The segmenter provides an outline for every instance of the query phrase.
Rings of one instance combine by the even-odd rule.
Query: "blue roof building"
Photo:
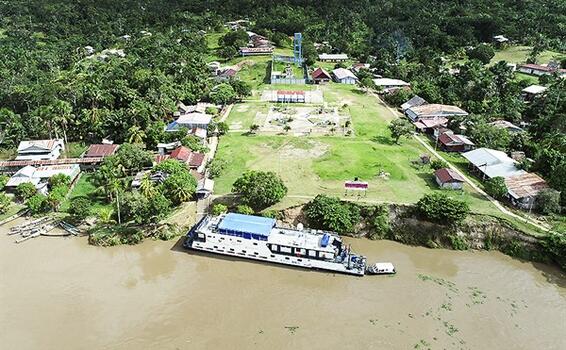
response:
[[[276,219],[233,213],[228,213],[222,220],[218,226],[219,233],[223,234],[240,237],[247,239],[267,240],[268,237],[276,223]]]

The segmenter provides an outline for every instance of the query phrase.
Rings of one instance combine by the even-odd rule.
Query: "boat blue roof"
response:
[[[222,231],[233,231],[268,236],[272,229],[275,225],[276,219],[234,213],[229,213],[223,218],[218,227]]]

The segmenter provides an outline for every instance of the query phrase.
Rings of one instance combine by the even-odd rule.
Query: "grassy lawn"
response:
[[[491,60],[490,64],[494,64],[500,61],[506,61],[510,63],[524,63],[527,57],[531,51],[533,47],[525,46],[510,46],[506,48],[501,50],[496,50],[495,56]],[[552,60],[559,60],[566,56],[566,54],[562,54],[557,52],[545,50],[538,57],[538,63],[545,64]]]
[[[96,187],[91,182],[92,177],[92,173],[83,173],[78,181],[73,188],[67,199],[63,202],[61,206],[60,211],[65,212],[69,210],[71,201],[75,198],[81,197],[85,197],[91,200],[92,204],[91,210],[94,214],[98,213],[102,208],[113,208],[112,204],[108,204],[103,198],[97,195]]]
[[[257,112],[267,113],[268,109],[268,103],[254,103],[253,105],[249,103],[238,103],[233,108],[229,117],[226,121],[232,130],[242,130],[247,131],[254,122]]]
[[[65,150],[63,154],[62,153],[62,158],[77,158],[81,156],[87,149],[88,147],[85,143],[81,142],[70,142],[65,145]]]

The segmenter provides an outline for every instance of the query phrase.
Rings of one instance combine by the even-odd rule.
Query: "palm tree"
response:
[[[136,144],[143,144],[146,137],[146,135],[144,131],[138,126],[137,125],[133,125],[128,129],[128,133],[129,137],[128,139],[129,143]]]
[[[147,198],[151,198],[155,196],[157,192],[157,191],[153,182],[150,178],[149,175],[146,174],[142,179],[140,183],[139,190],[141,194]]]

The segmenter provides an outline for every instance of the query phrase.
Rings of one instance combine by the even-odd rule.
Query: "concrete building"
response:
[[[348,60],[348,55],[346,54],[328,54],[324,53],[319,55],[319,61],[324,62],[344,62]]]
[[[353,85],[357,83],[358,82],[358,78],[350,71],[346,69],[342,68],[337,68],[332,71],[332,74],[335,82],[343,84],[348,84]]]
[[[410,87],[410,83],[404,81],[399,79],[381,78],[375,78],[377,79],[373,79],[374,84],[379,88],[381,88],[383,92],[389,93],[399,89],[409,88]]]

